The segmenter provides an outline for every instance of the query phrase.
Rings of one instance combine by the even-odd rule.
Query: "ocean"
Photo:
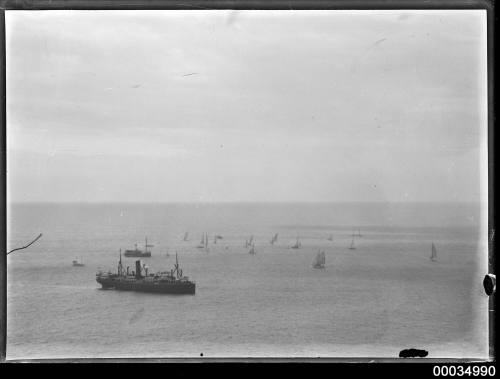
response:
[[[7,207],[7,250],[25,245],[40,233],[44,236],[28,248],[7,255],[7,359],[155,357],[367,357],[396,358],[403,348],[427,349],[429,358],[488,358],[488,297],[483,293],[482,282],[487,265],[488,234],[479,203],[255,203],[173,204],[108,203],[94,204],[60,203],[15,203]],[[143,248],[145,237],[152,246],[152,258],[142,258],[152,271],[171,270],[177,254],[183,273],[196,282],[196,294],[182,296],[102,290],[95,280],[96,270],[116,270],[120,249]],[[312,269],[312,262],[319,249],[326,252],[326,269]],[[196,248],[204,232],[209,235],[209,252]],[[257,255],[249,255],[245,243],[253,234]],[[432,242],[437,248],[437,262],[430,261]],[[72,261],[81,257],[85,267],[72,267]],[[133,267],[135,258],[123,258],[124,265]],[[298,237],[302,243],[302,249],[290,249]],[[272,246],[269,241],[276,232],[279,240]],[[361,235],[354,238],[355,249],[348,248],[358,231]],[[185,231],[189,236],[188,241],[182,241]],[[214,243],[215,234],[224,237]]]

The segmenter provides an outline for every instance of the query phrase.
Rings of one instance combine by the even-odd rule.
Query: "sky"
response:
[[[6,11],[7,88],[7,195],[8,202],[94,202],[123,201],[152,202],[291,201],[317,202],[380,201],[409,202],[480,201],[486,199],[487,109],[486,10],[356,11],[12,11]]]

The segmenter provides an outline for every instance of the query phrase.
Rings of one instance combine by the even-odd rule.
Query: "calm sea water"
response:
[[[41,232],[44,236],[28,249],[8,255],[7,358],[112,357],[216,357],[354,357],[397,357],[401,349],[414,347],[429,350],[429,357],[487,357],[487,297],[483,294],[482,283],[487,261],[487,235],[481,229],[479,205],[474,204],[351,204],[15,204],[8,207],[8,249],[23,246]],[[98,269],[116,269],[119,249],[143,247],[145,235],[154,246],[152,258],[143,259],[153,272],[172,268],[176,251],[185,274],[197,282],[196,296],[178,296],[101,290],[94,276]],[[326,270],[315,270],[310,265],[319,247],[326,252]],[[203,232],[209,233],[209,253],[196,249]],[[243,243],[254,235],[257,255],[249,255]],[[430,262],[431,242],[437,246],[438,262]],[[353,233],[359,229],[363,236],[355,239],[356,250],[349,250]],[[86,267],[72,267],[74,257],[82,258]],[[298,235],[303,249],[290,249]],[[272,246],[269,242],[274,233],[279,233],[278,243]],[[124,258],[125,264],[133,266],[134,258]],[[190,233],[188,242],[181,241],[185,231]],[[213,244],[215,234],[224,238]],[[333,241],[326,240],[331,233]]]

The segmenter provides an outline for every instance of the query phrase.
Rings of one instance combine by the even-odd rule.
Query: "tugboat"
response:
[[[195,294],[195,282],[189,280],[188,276],[183,276],[182,271],[179,267],[177,255],[176,256],[176,262],[174,268],[168,272],[150,273],[148,267],[139,260],[135,262],[136,270],[130,272],[128,266],[125,270],[122,264],[120,252],[120,259],[118,265],[118,270],[116,274],[109,271],[105,273],[101,271],[97,272],[96,277],[96,281],[101,284],[103,289],[111,289],[131,291],[148,292],[171,294]]]
[[[124,256],[128,257],[151,257],[151,251],[148,251],[148,247],[155,247],[152,245],[148,245],[147,240],[147,236],[145,239],[145,250],[143,251],[137,248],[137,244],[135,244],[135,249],[133,250],[125,250]]]

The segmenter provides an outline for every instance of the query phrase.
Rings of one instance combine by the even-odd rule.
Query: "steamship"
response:
[[[149,248],[147,247],[154,247],[153,245],[149,245],[147,241],[147,236],[145,239],[145,246],[144,251],[141,250],[137,248],[137,244],[135,244],[135,249],[133,250],[125,250],[124,256],[128,257],[151,257],[151,251],[147,249]]]
[[[183,276],[182,269],[179,268],[178,258],[176,253],[176,262],[172,270],[164,272],[150,273],[148,267],[139,260],[135,261],[135,271],[131,271],[128,267],[124,268],[122,264],[121,253],[120,254],[117,273],[105,272],[99,271],[96,275],[96,281],[101,285],[103,289],[112,289],[130,291],[148,292],[172,294],[195,294],[195,282],[189,280],[188,276]]]

